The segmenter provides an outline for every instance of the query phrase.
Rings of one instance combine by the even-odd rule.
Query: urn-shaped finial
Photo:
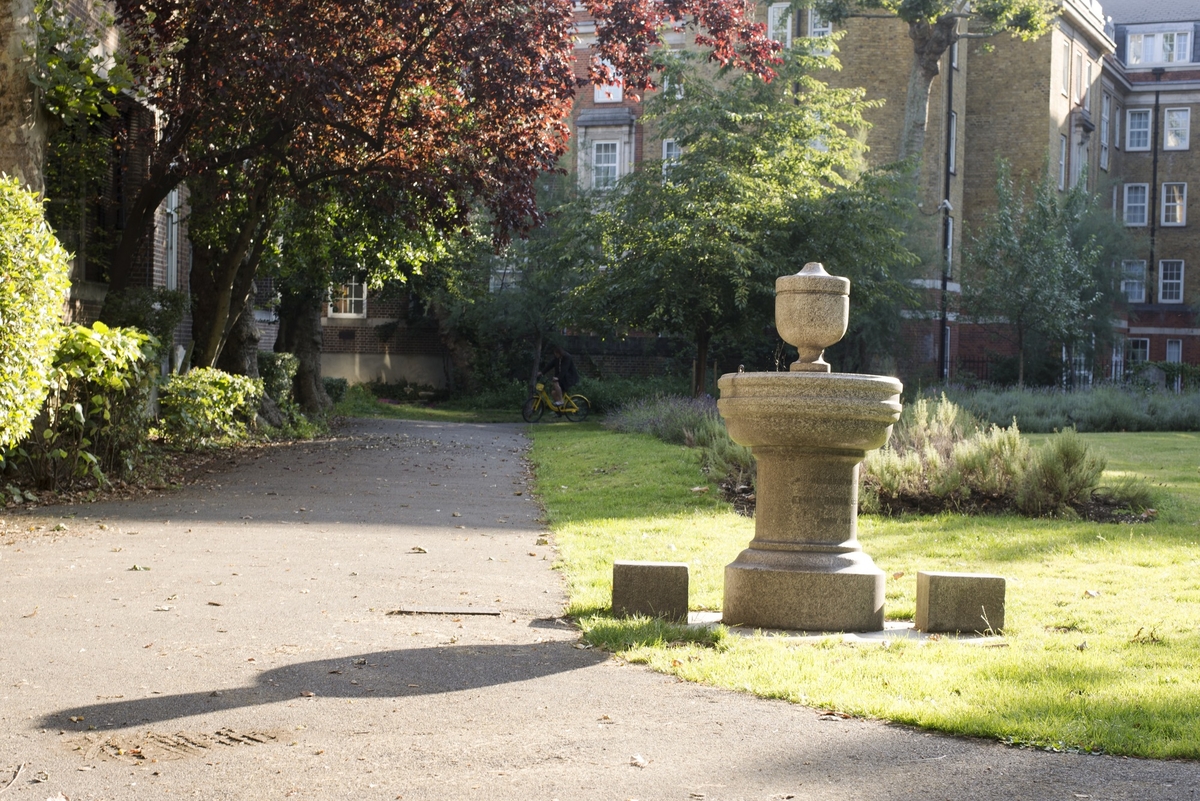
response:
[[[823,350],[839,341],[845,334],[848,323],[850,282],[847,278],[829,275],[821,263],[808,263],[798,274],[779,277],[776,282],[776,328],[783,339],[798,349],[799,359],[790,366],[790,371],[830,372],[830,365],[822,359]]]

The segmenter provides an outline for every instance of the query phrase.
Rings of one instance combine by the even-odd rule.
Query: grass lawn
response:
[[[352,387],[334,409],[334,414],[346,417],[374,417],[443,422],[490,423],[503,422],[522,422],[519,408],[494,410],[456,410],[444,409],[419,403],[383,403],[377,400],[365,390]]]
[[[1150,757],[1200,757],[1200,433],[1087,434],[1083,438],[1108,458],[1109,473],[1131,472],[1148,477],[1162,493],[1155,523],[1114,525],[1004,517],[860,517],[861,544],[888,576],[886,613],[889,619],[912,619],[918,569],[995,573],[1007,578],[1005,646],[981,647],[949,639],[891,642],[889,646],[844,644],[837,637],[807,643],[770,636],[734,637],[720,630],[705,634],[647,620],[617,621],[608,616],[613,559],[676,560],[690,564],[692,609],[720,609],[724,566],[752,539],[753,521],[738,516],[707,487],[693,452],[640,435],[615,434],[589,423],[531,426],[538,489],[560,549],[572,607],[590,641],[618,650],[623,657],[687,679],[854,714],[1023,744]]]

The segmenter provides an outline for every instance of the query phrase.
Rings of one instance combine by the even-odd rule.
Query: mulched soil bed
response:
[[[934,496],[921,496],[887,499],[880,499],[884,515],[925,514],[932,515],[947,511],[971,515],[1004,514],[1012,511],[1012,506],[1001,499],[988,498],[974,499],[968,504],[953,504]],[[1072,506],[1079,519],[1098,523],[1144,523],[1153,521],[1157,516],[1157,511],[1151,508],[1139,513],[1125,507],[1110,503],[1100,496],[1093,496],[1085,501]],[[754,488],[744,484],[736,477],[728,477],[718,483],[724,499],[731,503],[738,514],[749,517],[754,517],[756,502]]]

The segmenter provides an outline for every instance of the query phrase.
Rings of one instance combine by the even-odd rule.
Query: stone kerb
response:
[[[686,563],[630,561],[616,560],[613,565],[613,580],[612,611],[614,616],[630,616],[639,614],[687,623],[688,615],[689,572]]]
[[[917,577],[915,628],[925,633],[944,632],[964,632],[997,633],[1004,628],[1006,582],[1003,577],[993,575],[926,571],[919,571]]]

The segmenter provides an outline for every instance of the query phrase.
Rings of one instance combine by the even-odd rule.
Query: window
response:
[[[662,172],[664,179],[669,177],[671,171],[677,165],[682,154],[682,149],[677,140],[673,139],[664,139],[662,143]]]
[[[947,276],[952,272],[953,264],[954,232],[954,218],[947,216],[945,226],[945,252],[944,254]]]
[[[331,289],[331,294],[328,312],[330,317],[366,318],[366,286],[356,279]]]
[[[1112,350],[1111,365],[1111,375],[1114,380],[1120,380],[1124,375],[1124,364],[1125,342],[1123,338],[1117,337]]]
[[[1165,112],[1164,140],[1163,144],[1164,150],[1184,150],[1189,148],[1190,130],[1190,108],[1167,108]]]
[[[1090,90],[1092,81],[1092,64],[1090,60],[1085,63],[1084,78],[1084,82],[1081,91],[1081,103],[1085,108],[1089,107]]]
[[[1184,262],[1180,260],[1161,260],[1159,264],[1159,303],[1183,303],[1183,282]]]
[[[1127,130],[1127,149],[1131,151],[1150,150],[1150,109],[1132,109],[1128,111]]]
[[[593,143],[592,188],[600,190],[612,188],[616,184],[618,176],[618,142],[612,141]]]
[[[1165,226],[1181,226],[1186,224],[1186,205],[1187,183],[1162,183],[1162,203],[1161,224]]]
[[[178,289],[179,240],[179,189],[172,189],[168,194],[165,204],[165,252],[164,256],[165,282],[165,289],[174,291]]]
[[[1128,338],[1125,343],[1125,365],[1131,367],[1137,364],[1149,361],[1149,339],[1145,338]]]
[[[594,103],[618,103],[623,101],[623,84],[618,74],[614,83],[595,85],[593,89],[593,97]],[[611,69],[612,64],[606,61],[602,61],[603,64]]]
[[[1169,32],[1161,34],[1161,60],[1166,63],[1190,62],[1189,49],[1189,34],[1182,32]]]
[[[1068,140],[1066,135],[1060,135],[1060,150],[1058,166],[1058,188],[1060,191],[1065,189],[1066,185],[1066,174],[1067,160]]]
[[[1122,140],[1121,132],[1122,110],[1121,106],[1118,104],[1114,106],[1114,118],[1113,116],[1114,129],[1113,144],[1116,149],[1120,149]]]
[[[1127,58],[1126,60],[1128,65],[1137,65],[1147,62],[1145,50],[1148,38],[1151,50],[1153,47],[1153,35],[1147,36],[1140,34],[1129,34],[1127,42]]]
[[[1111,96],[1106,93],[1102,95],[1100,133],[1100,142],[1101,146],[1100,157],[1100,168],[1107,171],[1109,168],[1109,130],[1111,115],[1112,100]]]
[[[1182,363],[1182,339],[1168,339],[1166,343],[1166,356],[1165,361],[1171,363]]]
[[[1145,303],[1146,260],[1142,260],[1122,261],[1122,273],[1121,290],[1128,303]]]
[[[1127,184],[1124,188],[1124,211],[1123,218],[1126,226],[1142,226],[1147,224],[1148,184]]]
[[[948,172],[952,174],[956,173],[957,130],[957,116],[956,112],[951,111],[949,116],[948,135],[948,161],[947,166]]]
[[[1062,65],[1061,88],[1062,94],[1065,96],[1069,94],[1070,84],[1070,59],[1071,47],[1070,42],[1064,42],[1062,50]]]
[[[768,10],[768,33],[771,38],[790,48],[792,44],[792,16],[789,3],[773,3]]]
[[[809,9],[808,16],[807,33],[809,38],[822,38],[830,36],[833,31],[832,23],[825,20],[820,17],[815,10]],[[822,49],[814,49],[814,54],[823,55],[828,55],[832,52],[830,48],[824,48]]]
[[[1131,66],[1161,63],[1185,63],[1191,61],[1190,53],[1191,33],[1184,31],[1156,33],[1132,33],[1128,35],[1127,44],[1126,63]]]
[[[1083,96],[1083,56],[1080,51],[1076,51],[1074,57],[1074,64],[1075,80],[1073,96],[1074,102],[1079,103]]]

